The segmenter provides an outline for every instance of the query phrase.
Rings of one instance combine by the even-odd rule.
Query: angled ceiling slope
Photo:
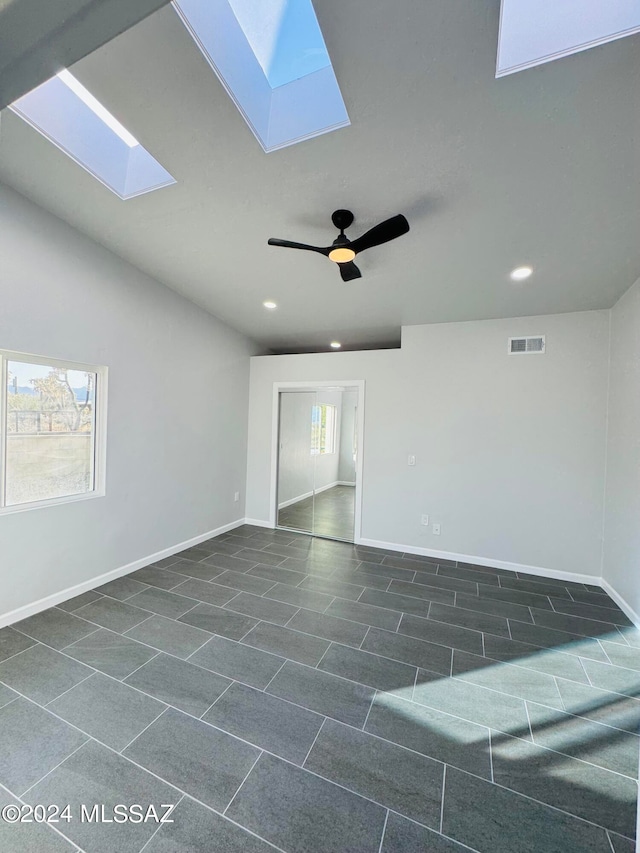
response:
[[[91,53],[168,3],[168,0],[67,0],[63,3],[38,0],[3,0],[0,4],[0,110],[70,65]]]
[[[367,0],[366,6],[341,0],[316,0],[316,11],[352,122],[349,128],[265,155],[170,4],[80,61],[71,71],[178,180],[171,188],[122,202],[10,111],[3,111],[0,139],[0,180],[268,348],[305,350],[339,340],[344,348],[393,341],[401,325],[450,322],[608,308],[640,276],[640,206],[638,202],[638,122],[640,115],[640,34],[495,81],[500,0],[460,3],[449,0]],[[361,256],[362,279],[347,287],[322,258],[309,258],[302,272],[297,253],[274,250],[265,243],[270,234],[322,245],[327,236],[327,213],[341,207],[355,208],[354,235],[362,233],[379,221],[402,210],[413,227],[408,236]],[[532,265],[535,274],[525,282],[512,282],[508,272],[521,265]],[[276,301],[278,309],[267,313],[263,301]]]

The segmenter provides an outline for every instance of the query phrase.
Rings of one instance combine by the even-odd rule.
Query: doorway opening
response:
[[[277,437],[275,474],[274,527],[315,536],[350,542],[358,541],[360,533],[361,490],[360,486],[363,404],[363,383],[351,383],[296,385],[283,384],[276,387]]]

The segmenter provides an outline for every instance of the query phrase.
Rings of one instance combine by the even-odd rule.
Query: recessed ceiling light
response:
[[[523,266],[515,269],[510,273],[510,278],[515,281],[520,281],[524,280],[528,278],[532,275],[533,271],[531,267],[527,266]]]
[[[271,301],[266,301],[262,303],[264,307],[269,310],[273,310],[277,308],[277,304],[275,302]]]
[[[332,341],[330,345],[332,348],[337,349],[341,348],[341,343],[336,341]]]

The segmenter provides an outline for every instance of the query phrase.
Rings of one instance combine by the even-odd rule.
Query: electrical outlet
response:
[[[409,455],[408,458],[408,463],[406,463],[410,466],[415,466],[416,464],[416,459],[415,455]]]
[[[234,502],[238,502],[240,498],[240,494],[239,492],[235,492],[234,495]]]
[[[434,523],[432,527],[432,533],[435,535],[440,535],[441,533],[441,525],[438,523]]]
[[[429,526],[429,515],[425,514],[424,513],[421,517],[421,524],[425,526]]]

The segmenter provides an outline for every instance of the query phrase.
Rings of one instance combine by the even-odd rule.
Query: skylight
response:
[[[89,107],[95,115],[99,118],[131,148],[140,144],[109,111],[67,70],[65,69],[58,73],[57,77]]]
[[[640,3],[636,0],[558,0],[542,4],[539,0],[502,0],[498,55],[496,76],[500,77],[563,57],[640,31]]]
[[[174,0],[173,5],[202,52],[230,95],[265,151],[272,151],[348,125],[349,119],[311,0]]]
[[[122,199],[127,199],[175,183],[174,179],[135,138],[68,70],[63,71],[12,104],[11,109]]]

